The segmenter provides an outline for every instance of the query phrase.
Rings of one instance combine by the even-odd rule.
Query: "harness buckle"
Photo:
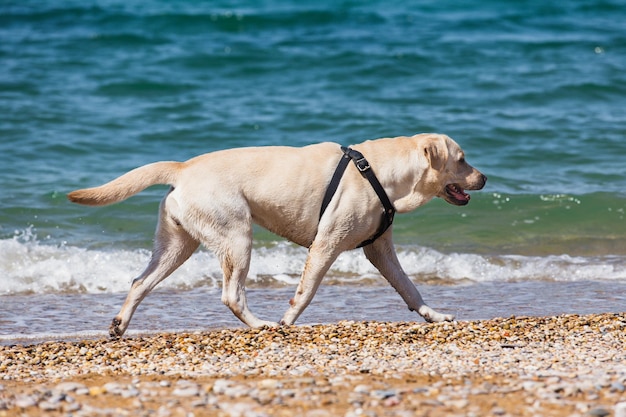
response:
[[[364,172],[370,169],[371,167],[368,161],[364,157],[357,160],[355,160],[355,164],[359,170],[360,172]]]

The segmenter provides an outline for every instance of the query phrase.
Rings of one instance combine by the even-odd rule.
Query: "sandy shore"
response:
[[[188,334],[165,334],[116,340],[44,343],[30,346],[2,346],[0,352],[0,416],[34,415],[231,416],[435,416],[442,415],[487,416],[626,416],[626,313],[583,316],[570,315],[545,318],[525,317],[439,324],[414,323],[346,322],[331,325],[282,327],[277,329],[237,329]]]

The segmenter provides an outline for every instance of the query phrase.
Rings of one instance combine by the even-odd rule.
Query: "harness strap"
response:
[[[322,202],[319,218],[321,218],[335,193],[337,189],[344,172],[351,158],[344,152],[340,160],[328,186]],[[344,149],[342,146],[342,151]]]
[[[393,221],[395,213],[395,209],[388,197],[384,189],[378,180],[369,163],[361,153],[353,149],[341,146],[343,154],[341,158],[328,186],[322,202],[320,213],[320,220],[335,193],[345,170],[350,160],[352,160],[362,176],[367,179],[378,196],[384,208],[380,225],[374,236],[366,240],[357,246],[359,248],[371,244],[387,230],[391,225]]]

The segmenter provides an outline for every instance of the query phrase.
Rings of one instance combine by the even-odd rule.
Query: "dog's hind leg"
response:
[[[341,251],[325,242],[315,240],[309,249],[309,253],[294,297],[290,301],[291,306],[285,313],[280,324],[292,325],[312,300],[324,276]]]
[[[391,236],[391,230],[388,231],[371,244],[363,247],[364,253],[368,259],[381,273],[392,286],[399,293],[406,303],[410,310],[417,311],[427,322],[435,322],[450,321],[454,320],[454,316],[440,313],[437,312],[425,304],[419,292],[403,270],[397,258]]]
[[[259,319],[251,312],[247,304],[247,300],[245,287],[245,283],[249,269],[252,245],[252,236],[251,225],[242,226],[241,228],[237,228],[235,219],[233,219],[228,235],[223,238],[224,245],[216,252],[220,260],[224,275],[222,293],[222,302],[231,309],[234,315],[247,325],[253,328],[257,328],[265,326],[276,327],[278,323]]]
[[[159,220],[155,237],[154,247],[151,259],[147,267],[140,276],[133,281],[131,288],[119,313],[113,320],[109,330],[111,337],[116,338],[120,337],[124,334],[137,307],[144,298],[156,285],[167,277],[188,259],[199,246],[199,242],[189,235],[166,210],[167,196],[161,203]]]

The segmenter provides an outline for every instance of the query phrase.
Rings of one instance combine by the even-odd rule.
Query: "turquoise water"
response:
[[[388,2],[289,2],[267,1],[191,2],[49,1],[0,3],[0,294],[37,300],[84,294],[118,298],[149,257],[158,203],[166,188],[157,186],[119,205],[93,209],[70,204],[64,195],[71,190],[103,183],[137,166],[159,160],[184,160],[201,153],[238,146],[283,145],[300,146],[325,140],[348,144],[375,138],[430,132],[446,133],[462,145],[470,162],[490,178],[484,190],[473,193],[469,206],[458,208],[438,200],[395,220],[394,233],[403,266],[418,286],[493,285],[506,291],[507,284],[612,282],[615,286],[626,283],[626,33],[626,7],[622,1],[539,2]],[[262,289],[294,285],[307,253],[258,229],[251,271],[251,282]],[[189,291],[220,286],[221,274],[213,255],[202,250],[161,287],[184,297]],[[357,251],[339,258],[325,283],[364,291],[383,282]],[[0,320],[0,333],[26,332],[11,319]],[[569,296],[558,298],[564,311],[578,312],[578,306]],[[69,332],[104,328],[107,324],[90,322]],[[458,315],[475,316],[470,307]],[[452,308],[443,299],[430,302]],[[607,304],[600,296],[597,308]],[[480,302],[471,296],[464,303]],[[219,296],[208,297],[219,305]]]

